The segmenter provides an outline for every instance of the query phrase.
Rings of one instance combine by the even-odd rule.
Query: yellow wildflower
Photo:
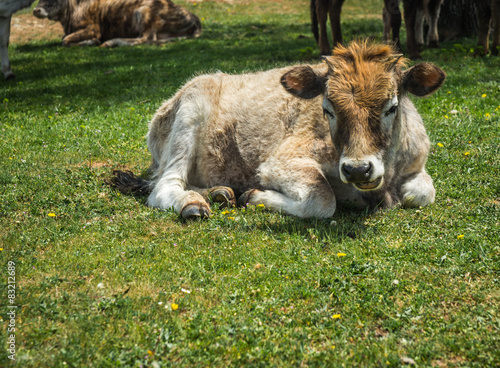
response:
[[[443,147],[445,146],[441,143],[437,143],[437,146],[442,147]]]
[[[346,256],[346,253],[339,253],[341,252],[337,253],[338,258],[339,257],[343,257]]]
[[[266,206],[263,204],[258,204],[257,207],[263,208]]]
[[[174,303],[172,303],[171,306],[172,310],[174,310],[174,311],[178,309],[178,304]]]
[[[228,217],[229,220],[235,220],[235,217]]]
[[[54,213],[48,213],[48,216],[51,217],[56,217],[56,214]]]
[[[465,152],[464,154],[465,156],[470,155],[470,152]]]
[[[340,319],[341,317],[341,315],[339,314],[336,314],[332,315],[332,318],[335,319]]]
[[[480,97],[484,98],[488,95],[484,94],[481,94],[483,95]]]
[[[225,215],[229,213],[230,212],[226,210],[222,212],[222,215]]]
[[[459,236],[458,234],[457,239],[463,239],[464,237],[464,235],[462,234],[460,235]]]
[[[445,117],[447,120],[449,118],[446,114]]]
[[[151,350],[147,350],[149,351],[147,352],[149,356],[153,356],[154,354]]]

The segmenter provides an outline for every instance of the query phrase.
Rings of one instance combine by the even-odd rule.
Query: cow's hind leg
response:
[[[266,190],[252,189],[246,192],[238,199],[238,204],[243,205],[250,204],[255,205],[262,204],[266,207],[274,211],[281,211],[285,213],[303,218],[313,217],[324,218],[332,217],[336,209],[336,200],[332,189],[322,172],[314,163],[310,163],[300,160],[289,162],[285,165],[281,165],[277,160],[269,160],[259,168],[261,184]]]
[[[440,9],[443,2],[443,0],[430,0],[426,9],[426,15],[429,25],[428,41],[427,43],[429,48],[438,48],[439,46],[438,19],[439,20]]]
[[[316,0],[316,7],[317,17],[319,25],[319,37],[318,42],[321,55],[330,55],[331,51],[330,46],[328,40],[327,28],[328,12],[328,1],[324,0]]]
[[[210,206],[202,195],[195,190],[192,190],[188,182],[188,177],[195,164],[196,156],[196,134],[201,113],[198,107],[199,101],[187,100],[177,109],[170,106],[162,107],[152,120],[148,141],[149,149],[158,165],[154,187],[148,199],[148,205],[164,209],[172,208],[186,218],[208,217],[210,213]],[[162,129],[170,129],[171,123],[171,130],[166,141]],[[178,103],[173,101],[172,106]],[[170,123],[171,118],[175,120]]]
[[[492,3],[493,8],[492,9],[494,28],[493,35],[493,39],[491,47],[491,51],[493,55],[498,55],[499,51],[498,48],[500,45],[500,0],[496,0],[492,1]]]
[[[180,162],[169,167],[169,168],[156,183],[152,192],[149,197],[147,202],[149,206],[165,209],[173,208],[176,212],[180,213],[183,218],[187,219],[191,219],[203,217],[209,217],[211,212],[209,204],[201,194],[194,190],[189,190],[183,171],[182,165],[187,163]]]

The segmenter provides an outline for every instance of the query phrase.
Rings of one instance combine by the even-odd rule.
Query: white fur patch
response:
[[[424,171],[423,171],[402,186],[403,197],[402,202],[403,206],[414,207],[426,206],[434,202],[435,198],[435,191],[432,180],[428,174]]]

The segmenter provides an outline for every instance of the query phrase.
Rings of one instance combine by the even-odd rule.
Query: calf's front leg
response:
[[[244,193],[238,200],[240,205],[250,204],[254,205],[263,204],[266,208],[303,218],[313,217],[322,218],[332,217],[336,209],[336,199],[332,189],[324,175],[315,163],[302,159],[293,160],[284,165],[275,159],[270,159],[259,168],[260,183],[265,190],[252,189]]]
[[[402,184],[401,189],[402,197],[401,204],[406,207],[416,207],[425,206],[433,203],[435,199],[435,191],[431,177],[423,170],[410,178]]]

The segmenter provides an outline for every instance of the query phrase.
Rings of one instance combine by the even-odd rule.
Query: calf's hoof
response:
[[[250,197],[255,193],[259,191],[256,189],[251,189],[245,192],[239,197],[237,202],[238,206],[244,207],[250,203]]]
[[[234,193],[232,189],[228,187],[217,187],[210,189],[209,194],[210,197],[213,202],[220,203],[222,204],[221,207],[233,207],[236,205],[236,201]]]
[[[181,211],[181,215],[184,219],[191,220],[210,217],[210,210],[209,206],[205,203],[197,202],[192,202],[187,204],[183,207]]]

